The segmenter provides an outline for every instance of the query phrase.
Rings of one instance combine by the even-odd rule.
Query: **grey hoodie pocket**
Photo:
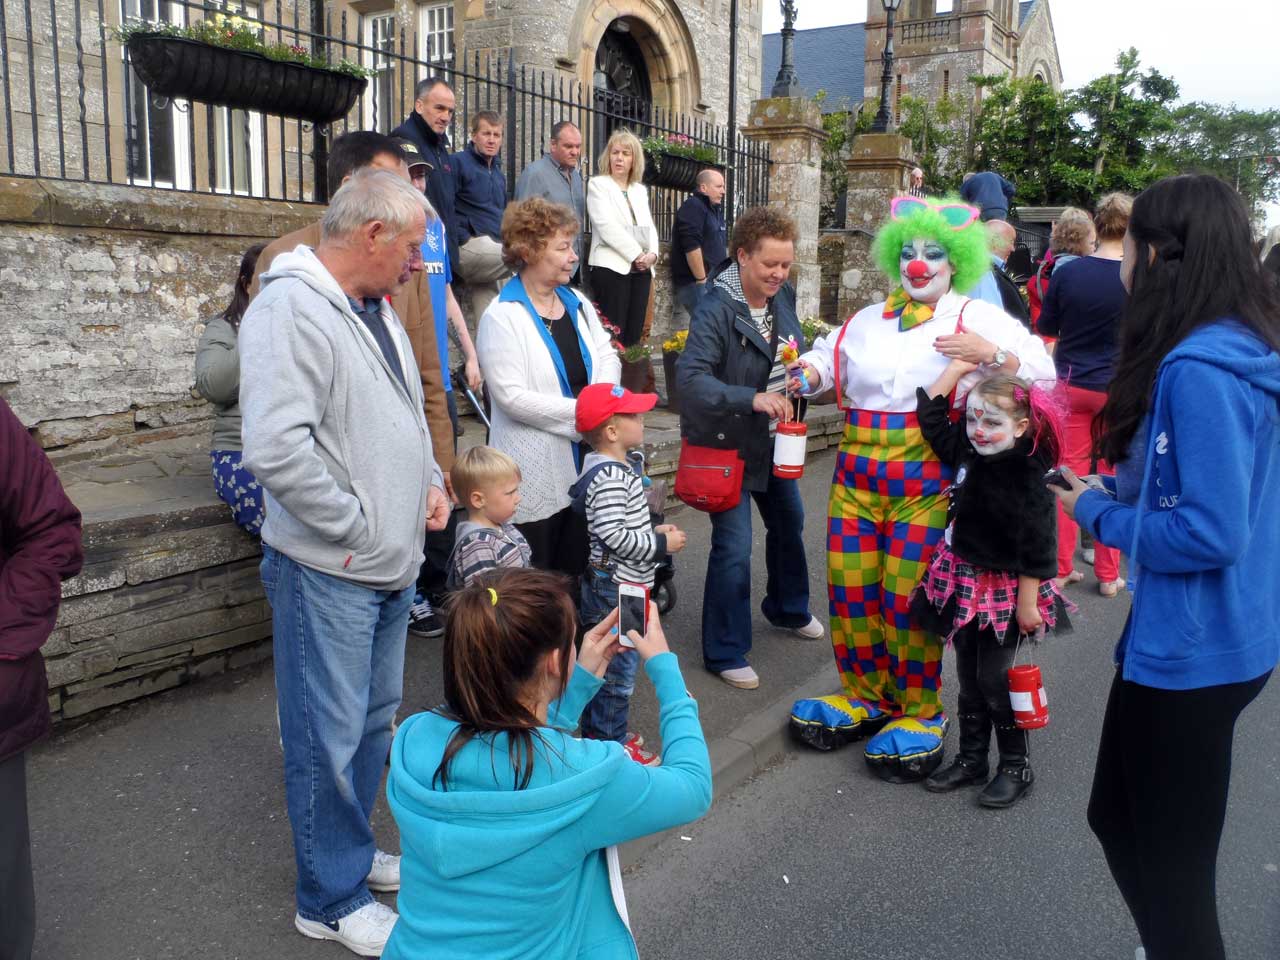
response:
[[[358,535],[349,543],[345,544],[353,553],[362,554],[371,552],[376,542],[376,513],[372,508],[370,500],[364,491],[361,485],[353,480],[351,484],[352,492],[359,502],[361,507],[361,515],[365,522],[365,528],[363,533]]]

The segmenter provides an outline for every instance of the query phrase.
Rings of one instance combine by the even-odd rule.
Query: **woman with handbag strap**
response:
[[[714,461],[716,451],[736,451],[742,460],[741,494],[728,508],[711,513],[712,535],[702,614],[704,666],[734,688],[757,689],[760,679],[746,660],[752,644],[751,579],[751,500],[755,502],[766,529],[767,587],[761,610],[770,623],[809,641],[823,637],[823,625],[809,611],[809,578],[802,539],[804,511],[795,480],[772,476],[770,421],[792,418],[792,401],[782,392],[785,376],[778,355],[789,338],[802,342],[793,289],[788,282],[798,232],[794,221],[776,208],[756,208],[746,211],[735,224],[731,245],[734,254],[709,280],[706,294],[693,312],[688,341],[677,367],[681,400],[682,470],[688,473],[687,455],[698,448],[715,448],[705,460]]]
[[[647,192],[641,181],[646,167],[643,150],[637,136],[621,127],[611,135],[597,165],[602,173],[589,179],[586,198],[592,233],[591,246],[588,258],[592,293],[604,318],[618,328],[620,341],[624,347],[632,346],[642,338],[652,283],[653,266],[658,256],[658,237],[650,212]]]
[[[942,642],[910,622],[908,598],[923,574],[945,526],[950,473],[925,441],[916,418],[916,389],[933,383],[953,358],[982,365],[982,371],[966,375],[952,398],[963,398],[978,377],[1001,371],[1041,384],[1055,381],[1054,366],[1041,341],[998,307],[956,293],[973,288],[990,266],[986,236],[977,208],[961,204],[901,196],[892,202],[890,221],[878,232],[873,249],[876,262],[899,287],[884,301],[864,308],[793,363],[791,388],[804,392],[833,390],[848,419],[837,459],[829,503],[828,572],[832,641],[844,691],[838,695],[801,699],[792,707],[791,730],[799,740],[826,751],[873,733],[864,755],[874,772],[895,783],[924,778],[941,762],[947,722],[940,702]]]

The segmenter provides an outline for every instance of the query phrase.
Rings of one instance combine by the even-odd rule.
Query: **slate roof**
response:
[[[1036,4],[1036,0],[1020,0],[1019,7],[1019,29],[1020,29]]]
[[[806,96],[812,96],[820,90],[828,92],[823,107],[824,113],[855,109],[863,100],[865,56],[865,24],[857,23],[795,31],[795,61],[798,78]],[[762,63],[762,95],[767,97],[774,84],[781,59],[781,35],[776,33],[763,36]]]

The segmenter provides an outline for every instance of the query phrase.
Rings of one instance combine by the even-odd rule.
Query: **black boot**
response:
[[[949,792],[958,788],[987,782],[989,773],[987,760],[992,725],[988,712],[958,713],[959,729],[959,744],[957,756],[949,766],[935,773],[924,782],[925,790],[937,793]]]
[[[1017,802],[1031,787],[1034,781],[1034,775],[1029,762],[1029,740],[1027,732],[1012,724],[996,724],[995,733],[1000,756],[998,774],[979,795],[978,804],[990,808],[1007,808]]]

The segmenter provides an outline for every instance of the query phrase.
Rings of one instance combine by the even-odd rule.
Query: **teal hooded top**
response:
[[[603,682],[578,666],[561,700],[551,705],[528,787],[516,791],[505,734],[471,740],[451,761],[447,791],[432,781],[456,723],[433,711],[414,715],[401,725],[393,743],[387,795],[400,832],[402,850],[399,919],[383,954],[384,960],[493,960],[579,958],[598,960],[638,957],[634,942],[620,911],[622,889],[612,889],[605,849],[620,843],[697,819],[709,809],[712,794],[710,763],[695,701],[687,692],[674,653],[662,653],[644,664],[659,699],[664,765],[648,769],[629,759],[619,743],[574,738],[579,715]]]

